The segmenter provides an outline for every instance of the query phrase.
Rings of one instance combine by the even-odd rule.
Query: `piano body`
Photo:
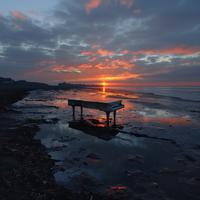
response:
[[[71,106],[72,106],[73,112],[73,120],[75,120],[75,107],[77,107],[77,106],[81,108],[81,118],[83,118],[83,108],[87,108],[100,110],[105,112],[106,114],[106,121],[108,127],[109,125],[110,113],[113,112],[113,117],[114,121],[113,124],[116,125],[116,114],[117,110],[124,108],[124,105],[123,105],[121,100],[112,102],[104,103],[106,102],[101,102],[87,101],[81,100],[69,99],[68,101],[68,105]]]

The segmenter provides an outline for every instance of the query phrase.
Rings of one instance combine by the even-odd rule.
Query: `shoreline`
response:
[[[1,95],[0,102],[0,112],[2,111],[6,111],[10,105],[11,105],[24,98],[28,95],[30,91],[25,89],[15,89],[9,88],[3,89],[5,88],[0,88],[0,97]]]
[[[0,145],[1,163],[1,180],[0,199],[15,199],[16,195],[20,199],[36,199],[40,197],[44,197],[41,199],[52,199],[56,198],[58,199],[62,197],[62,195],[66,195],[64,190],[56,185],[54,181],[51,169],[54,163],[50,158],[46,152],[44,148],[39,141],[33,139],[35,132],[37,132],[39,128],[37,124],[33,124],[28,126],[23,126],[13,129],[10,133],[9,131],[1,137]],[[56,197],[59,193],[59,198]]]
[[[136,167],[132,166],[132,161],[122,155],[118,155],[130,164],[130,166],[125,163],[119,166],[114,158],[113,161],[120,175],[131,180],[131,176],[135,178],[134,183],[137,187],[126,182],[118,181],[114,183],[105,185],[104,190],[98,189],[104,182],[91,182],[93,186],[97,188],[96,190],[90,190],[90,181],[95,181],[94,177],[83,172],[75,177],[75,188],[67,187],[64,182],[58,180],[56,175],[57,171],[63,172],[69,170],[71,166],[66,164],[74,160],[73,167],[86,166],[90,168],[92,160],[87,159],[92,155],[91,159],[95,159],[94,155],[101,155],[100,160],[106,159],[107,152],[103,150],[99,151],[91,146],[93,139],[83,135],[77,137],[66,150],[69,152],[77,151],[78,152],[66,157],[67,163],[63,166],[57,163],[58,159],[51,153],[51,146],[46,145],[41,137],[37,136],[42,133],[47,139],[49,134],[53,134],[58,131],[58,136],[50,140],[61,142],[74,137],[73,133],[68,128],[64,129],[66,138],[59,137],[60,132],[59,125],[66,124],[71,115],[67,112],[63,112],[65,108],[60,101],[64,101],[68,98],[78,94],[82,97],[90,95],[91,98],[98,99],[96,95],[92,92],[77,90],[75,95],[73,90],[56,91],[48,90],[28,92],[29,96],[15,105],[0,113],[0,194],[0,199],[5,200],[12,200],[17,196],[19,200],[24,200],[28,199],[33,200],[38,199],[49,200],[92,200],[115,200],[120,199],[124,200],[136,198],[147,199],[154,197],[159,200],[164,199],[174,190],[162,185],[162,181],[166,180],[162,174],[167,173],[174,178],[184,180],[179,183],[184,187],[187,186],[191,179],[194,179],[194,186],[191,188],[194,193],[193,200],[197,192],[195,186],[199,179],[192,174],[196,167],[199,167],[199,161],[195,154],[199,152],[199,145],[195,147],[196,142],[188,144],[190,146],[180,148],[180,142],[177,137],[184,128],[179,129],[175,124],[163,125],[162,129],[156,129],[151,126],[152,133],[148,132],[142,121],[134,124],[132,129],[132,120],[126,123],[131,123],[130,130],[136,131],[138,133],[123,131],[120,133],[127,137],[127,142],[132,140],[141,141],[140,139],[136,139],[136,137],[146,137],[148,141],[140,143],[147,145],[156,155],[156,159],[159,159],[159,152],[158,156],[155,150],[159,147],[161,152],[169,161],[174,167],[170,168],[164,162],[156,168],[157,174],[149,172],[141,168],[147,160],[146,151],[141,151],[138,147],[134,146],[135,151],[139,150],[137,154],[133,156],[141,155],[142,160],[141,165]],[[154,104],[152,105],[145,101],[137,107],[138,111],[143,110],[143,105],[147,105],[148,108],[165,109],[164,104],[156,105],[157,99],[154,99]],[[134,96],[127,99],[127,94],[114,95],[113,98],[123,98],[126,103],[130,103],[134,102]],[[85,153],[80,154],[79,149],[84,148],[84,138],[89,142]],[[117,152],[122,146],[115,147],[112,141],[108,142],[109,148],[114,148]],[[193,134],[190,125],[186,125],[186,132]],[[184,114],[190,112],[191,108],[188,104],[185,108]],[[169,148],[173,158],[167,156],[165,149]],[[80,139],[83,138],[82,143],[75,146],[73,145]],[[132,156],[132,152],[130,148],[127,148],[127,155]],[[169,114],[174,107],[166,108]],[[199,112],[190,115],[196,118]],[[99,141],[99,146],[107,147]],[[145,193],[140,195],[140,187]],[[174,171],[179,171],[180,173],[175,176]],[[59,148],[54,149],[54,144],[52,150],[59,151]],[[35,112],[35,109],[41,109],[40,112]],[[102,93],[97,91],[101,98]],[[145,179],[147,174],[150,179]],[[151,184],[156,183],[156,188]],[[63,113],[67,119],[63,119]],[[156,141],[151,139],[158,139],[161,141]],[[126,112],[125,116],[131,114]],[[188,148],[195,152],[188,151]],[[190,169],[191,164],[195,165]],[[172,133],[176,133],[174,138]],[[151,148],[154,143],[155,148]],[[182,160],[179,164],[178,159]],[[162,180],[158,181],[159,176]],[[156,135],[165,133],[165,135]],[[107,168],[106,164],[102,166]],[[176,145],[175,141],[179,142]],[[140,176],[143,180],[141,182]]]
[[[99,194],[92,194],[87,192],[79,193],[74,193],[57,184],[53,175],[53,168],[55,163],[48,154],[44,146],[42,145],[40,140],[34,139],[35,134],[40,130],[39,126],[41,122],[24,122],[16,126],[15,121],[9,123],[0,127],[0,166],[0,199],[5,200],[10,200],[14,199],[25,200],[27,199],[32,200],[40,199],[38,200],[86,200],[91,199],[102,200],[123,199],[122,195],[113,194],[110,196]],[[6,115],[13,111],[9,109],[9,106],[27,96],[29,92],[25,91],[16,96],[11,95],[5,96],[8,100],[6,105],[0,105],[0,108],[7,108],[0,111],[0,119],[5,117],[1,115]]]
[[[35,140],[34,137],[37,131],[39,131],[39,123],[25,124],[21,124],[17,127],[13,128],[11,127],[16,125],[11,122],[11,124],[9,123],[8,127],[1,127],[0,132],[1,130],[0,138],[1,136],[0,145],[0,185],[1,183],[0,191],[0,199],[4,200],[11,199],[15,199],[17,195],[19,199],[64,199],[74,199],[73,195],[71,194],[65,189],[61,187],[56,184],[53,176],[52,167],[54,166],[54,162],[47,153],[44,147],[39,140]],[[14,103],[18,102],[24,98],[28,95],[30,91],[24,90],[18,90],[12,89],[8,91],[1,90],[1,95],[4,95],[0,102],[0,115],[5,114],[9,111],[9,107]]]

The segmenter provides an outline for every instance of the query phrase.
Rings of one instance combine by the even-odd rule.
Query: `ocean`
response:
[[[200,101],[200,88],[199,86],[189,87],[138,87],[129,86],[125,87],[108,87],[106,88],[113,89],[117,89],[125,91],[137,92],[146,93],[151,93],[157,95],[161,95],[171,97],[175,97],[187,100],[198,101]]]

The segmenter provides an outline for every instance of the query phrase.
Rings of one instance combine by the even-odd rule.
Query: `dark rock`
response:
[[[102,159],[100,157],[100,156],[94,153],[91,153],[87,155],[87,158],[98,160]]]
[[[193,148],[193,149],[198,150],[200,150],[200,144],[196,144]]]
[[[196,159],[190,155],[186,154],[184,155],[187,160],[191,162],[196,162]]]
[[[140,163],[144,163],[144,157],[142,155],[136,154],[138,155],[129,155],[128,158],[129,161],[132,161]]]

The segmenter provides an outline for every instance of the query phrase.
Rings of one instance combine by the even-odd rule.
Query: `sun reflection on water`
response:
[[[106,88],[107,84],[104,80],[104,82],[102,82],[102,90],[103,94],[106,94]]]
[[[114,91],[108,87],[108,83],[102,81],[100,90],[77,90],[65,91],[59,92],[53,95],[51,100],[45,101],[30,101],[30,104],[36,104],[34,105],[43,104],[49,106],[54,106],[63,110],[67,109],[71,114],[71,107],[68,108],[67,99],[71,98],[84,100],[89,101],[107,102],[111,102],[119,100],[122,100],[122,104],[126,107],[118,111],[117,112],[117,123],[125,125],[126,124],[130,124],[134,126],[135,124],[142,123],[148,124],[151,123],[160,124],[167,125],[165,124],[174,125],[188,125],[192,123],[192,121],[189,114],[176,112],[171,109],[167,109],[161,106],[161,102],[159,103],[160,107],[156,108],[148,103],[153,101],[149,97],[142,94],[133,93],[125,91]],[[97,110],[90,109],[84,108],[84,114],[85,118],[93,118],[97,119],[102,122],[106,120],[105,113],[101,111]],[[80,114],[79,109],[80,108],[76,108],[77,116]],[[154,101],[158,101],[158,99],[154,99]],[[111,114],[111,119],[114,116]]]

